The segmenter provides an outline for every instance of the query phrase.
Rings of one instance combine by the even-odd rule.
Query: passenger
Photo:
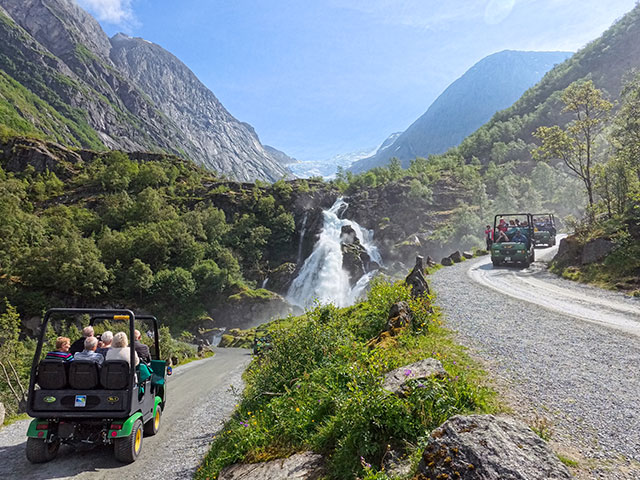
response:
[[[118,332],[113,336],[112,346],[107,353],[106,359],[107,361],[114,360],[124,360],[130,363],[130,357],[131,353],[130,346],[128,349],[128,338],[124,332]],[[139,363],[139,359],[138,355],[134,351],[135,363],[136,367]]]
[[[504,219],[500,219],[499,225],[498,226],[498,230],[499,230],[506,233],[506,232],[508,229],[508,225]]]
[[[493,231],[490,225],[487,225],[485,230],[486,248],[488,250],[490,250],[493,243]]]
[[[83,351],[78,353],[74,356],[75,360],[87,360],[92,361],[101,366],[104,361],[104,356],[96,351],[98,343],[98,339],[94,336],[86,338]]]
[[[94,330],[92,326],[88,326],[83,328],[82,333],[83,337],[73,342],[69,350],[71,354],[75,354],[81,352],[84,348],[84,343],[87,338],[94,336]]]
[[[521,243],[527,243],[527,237],[519,230],[517,230],[513,236],[511,240],[512,242]]]
[[[112,347],[113,334],[111,331],[105,331],[101,336],[101,340],[96,351],[96,352],[102,354],[105,358],[108,351]]]
[[[149,347],[141,342],[141,332],[137,328],[134,332],[134,348],[140,359],[146,363],[149,363],[151,359]]]
[[[515,225],[516,227],[520,227],[521,225],[520,226],[520,221],[519,219],[515,219]]]
[[[46,353],[45,359],[50,360],[48,359],[61,360],[67,362],[73,361],[74,357],[69,351],[71,344],[70,339],[66,337],[58,337],[56,341],[56,350]]]
[[[509,242],[509,238],[506,233],[505,231],[500,230],[496,239],[496,243],[507,242]]]

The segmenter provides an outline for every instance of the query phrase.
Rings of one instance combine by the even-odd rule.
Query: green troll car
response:
[[[509,265],[518,265],[527,267],[534,262],[535,258],[534,246],[535,242],[533,238],[534,231],[533,222],[533,216],[528,213],[515,213],[513,214],[499,214],[494,217],[494,223],[493,227],[494,239],[491,249],[491,259],[494,266]]]
[[[550,213],[541,213],[539,214],[533,214],[534,234],[534,238],[536,246],[544,245],[549,247],[556,245],[556,224],[554,215]]]
[[[54,459],[61,444],[78,447],[90,445],[113,445],[115,458],[126,463],[134,462],[141,452],[143,437],[157,434],[166,399],[166,387],[167,365],[160,357],[157,318],[147,315],[137,316],[129,309],[103,309],[53,308],[45,313],[32,366],[28,393],[27,412],[33,419],[27,431],[26,457],[31,463],[41,463]],[[47,325],[57,325],[65,321],[76,321],[81,316],[89,315],[91,327],[98,321],[123,321],[128,323],[129,338],[134,339],[135,321],[152,323],[154,342],[149,363],[140,362],[135,368],[135,350],[130,342],[130,359],[106,360],[100,365],[92,360],[70,359],[67,339],[59,336],[60,349],[45,356],[43,348],[46,339]]]

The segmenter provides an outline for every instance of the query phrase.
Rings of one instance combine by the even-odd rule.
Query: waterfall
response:
[[[260,288],[265,289],[269,280],[269,277],[266,277],[263,281]]]
[[[305,211],[300,231],[299,242],[298,253],[297,258],[296,265],[299,265],[302,259],[302,255],[303,241],[305,233],[307,220],[308,216],[308,211]]]
[[[297,276],[293,281],[287,293],[287,300],[291,303],[304,308],[312,305],[313,301],[317,299],[321,304],[332,303],[341,307],[353,304],[365,289],[375,272],[370,272],[362,276],[352,288],[346,271],[342,269],[342,254],[340,240],[341,229],[345,225],[350,225],[354,230],[358,239],[373,260],[382,266],[382,261],[379,251],[373,243],[373,232],[363,228],[354,221],[338,218],[349,205],[340,197],[329,210],[323,211],[323,228],[311,254],[305,261]]]

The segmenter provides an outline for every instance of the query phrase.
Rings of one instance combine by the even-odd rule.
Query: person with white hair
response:
[[[98,343],[98,339],[94,336],[90,336],[85,339],[83,351],[76,354],[75,353],[74,360],[86,360],[95,362],[101,365],[104,361],[104,356],[96,351]]]
[[[83,328],[82,333],[82,338],[78,339],[79,340],[74,341],[69,350],[70,353],[74,355],[79,352],[83,351],[85,344],[85,340],[90,337],[94,337],[94,330],[92,326],[88,326]]]
[[[142,344],[141,337],[141,333],[137,328],[134,332],[134,348],[139,357],[145,362],[148,363],[151,361],[151,357],[149,347],[143,343]]]
[[[102,334],[100,338],[100,342],[99,346],[96,351],[101,354],[105,357],[108,351],[112,346],[113,334],[112,332],[107,330]]]
[[[106,361],[117,360],[124,360],[130,363],[131,357],[131,347],[128,346],[128,339],[126,333],[122,332],[118,332],[113,337],[112,345],[109,349],[106,356]],[[139,365],[139,357],[134,350],[135,366]]]

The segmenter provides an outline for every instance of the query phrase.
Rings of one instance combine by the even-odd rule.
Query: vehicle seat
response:
[[[96,362],[84,360],[74,360],[69,366],[69,370],[68,379],[70,387],[74,389],[93,389],[99,387],[99,376],[100,378],[99,366]]]
[[[100,374],[100,383],[105,389],[114,390],[121,390],[127,388],[129,380],[130,368],[129,363],[123,360],[113,360],[109,361],[104,361]]]
[[[57,390],[66,388],[67,384],[67,363],[61,360],[49,359],[43,359],[38,366],[37,381],[41,389],[50,390]]]
[[[152,378],[152,385],[164,385],[165,381],[166,361],[162,360],[151,360],[151,369],[153,373]]]

